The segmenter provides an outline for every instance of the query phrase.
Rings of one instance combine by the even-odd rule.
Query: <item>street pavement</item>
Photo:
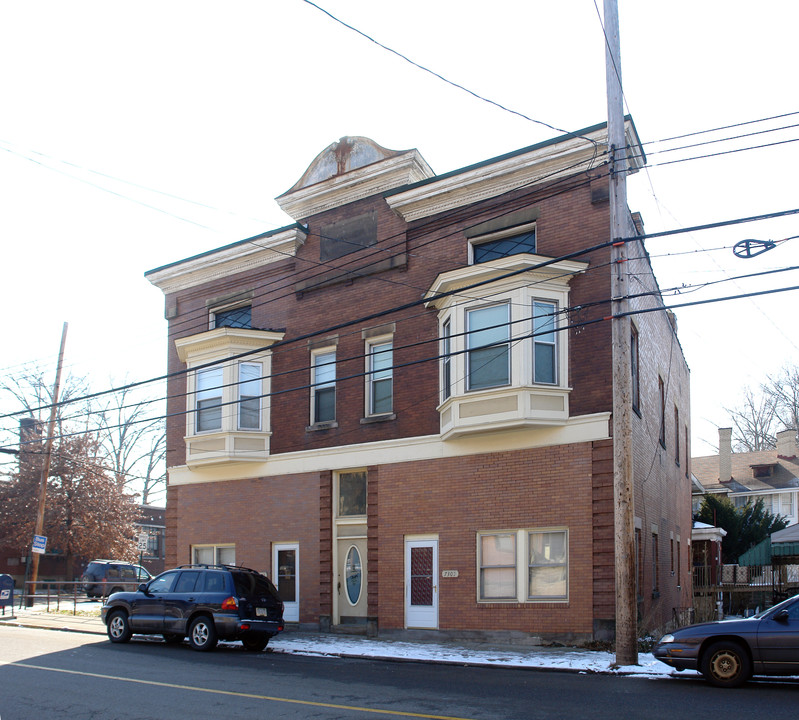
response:
[[[524,646],[481,641],[475,642],[456,640],[414,641],[306,631],[291,627],[270,640],[268,652],[391,661],[439,663],[474,666],[496,666],[573,672],[652,676],[670,676],[674,671],[648,653],[639,653],[639,665],[618,667],[613,653],[566,646]],[[41,605],[30,608],[5,608],[5,614],[0,615],[0,624],[13,626],[95,634],[105,636],[105,627],[99,616],[98,603],[80,603],[75,608],[70,601],[66,610],[61,604],[59,611]]]

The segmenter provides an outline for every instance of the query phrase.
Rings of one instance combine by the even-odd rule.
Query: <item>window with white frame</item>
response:
[[[469,390],[477,390],[510,384],[510,342],[509,305],[504,303],[467,310],[467,386]]]
[[[250,303],[231,306],[226,306],[214,309],[210,311],[211,327],[214,328],[224,327],[239,328],[251,328],[251,321],[252,307]]]
[[[194,564],[217,565],[229,564],[230,565],[235,564],[235,544],[227,544],[223,545],[192,545],[192,561]]]
[[[368,415],[380,415],[393,413],[393,342],[389,340],[367,342],[367,411]]]
[[[536,254],[536,238],[535,225],[530,225],[526,231],[520,232],[518,228],[512,228],[487,236],[488,239],[481,238],[472,244],[472,260],[474,264],[482,263],[513,255],[525,253]]]
[[[451,334],[451,321],[447,320],[442,325],[441,338],[441,372],[442,400],[446,400],[450,397],[452,389]]]
[[[240,362],[238,368],[239,373],[238,384],[238,428],[244,430],[259,430],[261,426],[261,392],[262,367],[261,363]]]
[[[564,601],[568,599],[568,531],[562,528],[522,529],[498,532],[482,532],[478,534],[478,600],[485,602],[531,602]]]
[[[772,514],[782,516],[788,518],[792,518],[795,513],[795,493],[787,492],[789,493],[777,493],[770,496],[771,504],[771,510]]]
[[[315,351],[312,357],[312,424],[316,424],[335,421],[336,415],[335,411],[336,375],[336,350]]]
[[[196,433],[220,430],[222,425],[223,368],[219,366],[198,370],[195,376],[196,386],[195,390],[196,414]]]
[[[533,300],[533,382],[547,384],[557,384],[557,303]]]

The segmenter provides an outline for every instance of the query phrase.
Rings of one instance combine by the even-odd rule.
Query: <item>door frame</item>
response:
[[[437,629],[439,625],[439,588],[440,584],[439,571],[439,540],[438,535],[426,535],[422,536],[406,536],[404,542],[404,616],[406,628]],[[432,570],[433,592],[433,604],[427,612],[422,612],[422,618],[419,617],[419,611],[415,611],[416,617],[412,616],[410,600],[411,585],[410,578],[410,552],[413,547],[431,547],[433,551],[433,566]]]
[[[286,622],[299,622],[300,588],[300,565],[299,542],[285,542],[283,543],[273,543],[272,548],[272,554],[273,584],[279,585],[279,577],[278,554],[279,550],[294,550],[295,554],[295,596],[296,600],[293,602],[284,602],[284,613],[283,617]]]

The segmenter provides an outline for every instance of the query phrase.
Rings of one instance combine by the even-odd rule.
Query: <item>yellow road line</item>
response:
[[[292,704],[385,715],[428,719],[429,720],[474,720],[467,718],[389,710],[311,701],[241,692],[214,689],[201,687],[109,675],[73,670],[34,665],[20,662],[9,662],[0,664],[45,671],[139,684],[159,687],[192,691]]]

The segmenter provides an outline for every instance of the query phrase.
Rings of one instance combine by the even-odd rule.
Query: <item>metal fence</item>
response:
[[[23,585],[23,592],[18,594],[20,609],[24,607],[43,606],[47,612],[59,612],[62,608],[68,611],[71,604],[72,614],[77,614],[77,603],[87,602],[89,599],[84,590],[84,583],[80,581],[39,581],[35,583],[27,580]],[[32,592],[35,585],[35,593]]]

